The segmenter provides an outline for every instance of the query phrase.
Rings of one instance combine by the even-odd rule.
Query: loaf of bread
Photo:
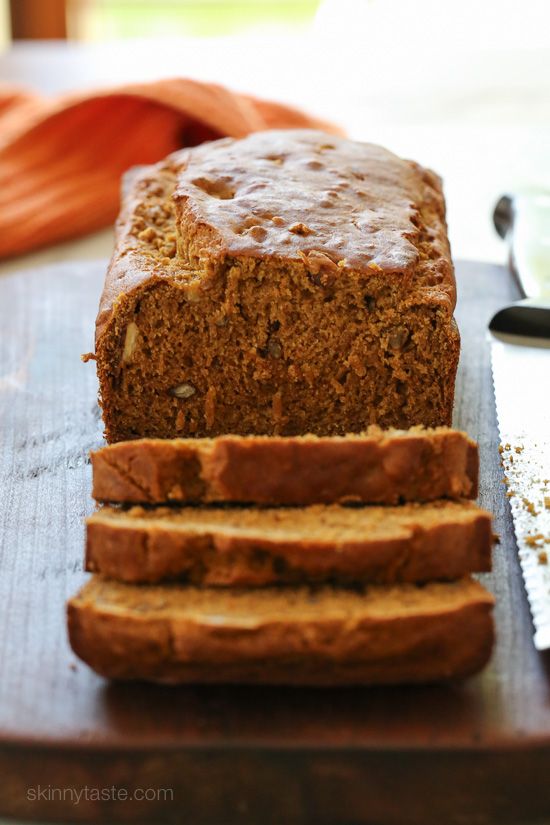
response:
[[[181,578],[196,584],[215,586],[259,586],[284,583],[309,582],[371,583],[414,582],[459,578],[470,572],[491,570],[492,527],[490,514],[470,502],[439,501],[430,504],[359,508],[334,505],[317,505],[306,508],[212,508],[196,507],[147,509],[138,506],[128,509],[104,507],[87,520],[86,569],[120,580],[131,582],[157,582],[164,579]]]
[[[306,505],[316,503],[349,502],[396,504],[402,501],[426,501],[444,498],[476,498],[478,485],[478,445],[464,433],[446,428],[383,431],[372,425],[365,434],[354,436],[219,436],[212,439],[141,439],[117,443],[92,452],[93,495],[96,500],[124,503],[211,502],[233,502],[275,505]]]
[[[467,578],[453,583],[434,583],[420,587],[413,585],[373,586],[364,591],[333,588],[270,588],[259,590],[204,588],[176,585],[153,586],[123,584],[95,576],[68,605],[69,638],[74,651],[97,672],[109,678],[150,680],[160,682],[217,682],[321,685],[429,682],[467,677],[482,668],[489,658],[493,642],[492,597],[476,582]]]
[[[446,230],[444,201],[439,178],[432,172],[376,146],[305,130],[260,132],[240,140],[224,139],[175,153],[159,164],[141,170],[131,179],[118,223],[116,246],[101,301],[96,330],[96,356],[106,437],[109,442],[142,437],[211,436],[219,434],[341,434],[364,431],[368,424],[402,428],[420,424],[431,426],[450,425],[460,338],[453,318],[455,283]]]

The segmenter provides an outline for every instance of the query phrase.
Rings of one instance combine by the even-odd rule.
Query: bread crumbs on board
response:
[[[542,515],[544,524],[545,512],[550,510],[550,495],[547,495],[549,479],[541,477],[540,469],[524,453],[525,447],[521,445],[513,445],[507,442],[498,446],[504,472],[503,481],[507,488],[506,496],[510,500],[519,538],[523,540],[523,544],[528,548],[539,549],[545,545],[550,544],[550,532],[534,532],[528,528],[530,519]],[[540,550],[538,558],[540,564],[547,564],[547,558],[546,551]],[[522,528],[517,522],[521,520]],[[524,514],[520,519],[520,513]],[[540,523],[536,524],[540,528]]]

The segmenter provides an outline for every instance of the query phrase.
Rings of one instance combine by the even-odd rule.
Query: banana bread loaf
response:
[[[402,501],[425,501],[443,498],[476,498],[478,488],[478,445],[464,433],[446,428],[383,431],[373,425],[362,435],[319,437],[311,435],[289,437],[267,436],[220,436],[213,439],[141,439],[113,444],[91,453],[93,472],[93,495],[96,500],[124,503],[211,502],[233,502],[275,505],[301,505],[353,501],[367,503],[396,504]]]
[[[156,582],[166,579],[181,578],[197,584],[220,586],[259,586],[284,583],[330,581],[350,584],[361,583],[423,582],[431,580],[459,578],[470,572],[491,570],[492,527],[490,514],[470,502],[440,501],[424,505],[408,504],[397,507],[344,507],[337,505],[316,505],[306,508],[267,509],[223,507],[145,508],[138,506],[128,509],[104,507],[87,520],[86,569],[117,579],[132,582]]]
[[[489,658],[493,642],[492,598],[479,583],[469,579],[448,583],[434,583],[419,587],[414,585],[372,586],[362,592],[325,586],[320,588],[270,588],[259,590],[204,588],[176,585],[129,585],[95,577],[68,603],[69,638],[75,653],[97,672],[110,678],[151,680],[161,682],[218,682],[329,685],[441,681],[467,677],[482,668]]]
[[[141,437],[210,436],[218,434],[340,434],[363,431],[370,422],[386,427],[450,425],[460,337],[453,319],[455,284],[446,231],[444,201],[438,176],[377,146],[350,141],[310,130],[259,132],[240,140],[224,139],[179,152],[133,175],[118,223],[116,246],[101,301],[96,330],[96,356],[106,437],[109,442]]]

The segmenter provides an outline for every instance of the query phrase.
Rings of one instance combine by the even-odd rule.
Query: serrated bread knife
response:
[[[550,196],[536,194],[502,198],[495,209],[494,220],[497,232],[509,242],[511,265],[525,299],[499,310],[489,324],[495,397],[501,443],[500,448],[524,580],[535,627],[534,642],[538,650],[550,649]]]

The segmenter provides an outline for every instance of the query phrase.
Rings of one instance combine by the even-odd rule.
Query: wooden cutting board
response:
[[[481,504],[493,511],[501,540],[494,553],[494,572],[481,578],[496,595],[497,646],[489,669],[463,686],[326,690],[208,687],[175,688],[106,683],[73,657],[66,640],[64,604],[83,581],[83,517],[91,511],[89,450],[103,442],[94,365],[81,363],[80,354],[92,349],[93,325],[105,267],[103,262],[65,264],[0,278],[0,815],[86,822],[176,822],[197,825],[306,825],[405,825],[475,825],[537,820],[550,812],[550,658],[535,651],[500,465],[486,327],[493,310],[518,296],[514,284],[504,268],[476,263],[460,263],[458,318],[463,340],[454,423],[479,440],[481,452]],[[128,793],[128,800],[115,799],[111,786]]]

